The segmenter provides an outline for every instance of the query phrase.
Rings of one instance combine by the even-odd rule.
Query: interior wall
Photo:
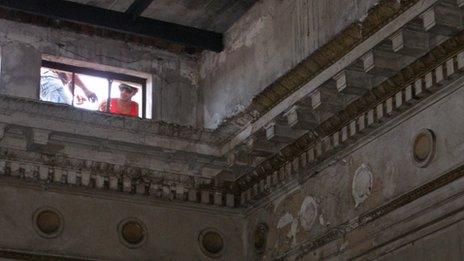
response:
[[[463,178],[461,177],[448,184],[442,184],[435,180],[464,164],[464,156],[462,152],[464,141],[462,133],[464,107],[459,105],[464,96],[463,76],[456,78],[427,101],[384,126],[385,127],[357,140],[354,145],[345,149],[323,162],[302,171],[299,176],[300,184],[284,187],[276,198],[267,198],[259,205],[260,209],[249,216],[251,238],[258,223],[265,223],[269,228],[268,240],[265,253],[260,257],[264,260],[273,260],[285,254],[293,251],[304,256],[303,260],[351,260],[357,256],[360,260],[373,259],[383,255],[385,260],[408,260],[416,250],[427,249],[419,257],[431,256],[442,257],[449,256],[450,259],[433,258],[429,260],[457,260],[456,255],[460,254],[462,241],[450,243],[446,248],[428,248],[433,240],[425,239],[415,246],[406,246],[386,255],[391,248],[387,245],[395,241],[414,242],[409,234],[426,228],[431,231],[444,230],[428,238],[459,237],[462,233],[462,221],[459,227],[460,231],[455,233],[434,224],[448,217],[453,223],[462,219],[464,202],[462,198]],[[415,135],[426,129],[431,130],[434,134],[436,145],[435,153],[429,164],[424,167],[416,165],[411,155]],[[412,202],[404,205],[397,204],[386,214],[375,214],[384,212],[383,207],[399,198],[406,201],[412,198]],[[433,191],[416,198],[421,192],[408,193],[421,189],[426,184],[430,187],[437,186]],[[375,221],[364,226],[362,221],[370,218],[365,216],[368,213],[374,213]],[[251,243],[249,247],[250,258],[257,258]],[[342,236],[329,236],[335,231],[341,231]],[[297,254],[284,257],[291,260]],[[306,252],[298,247],[311,249]],[[417,256],[411,260],[423,260]],[[373,251],[373,255],[367,255],[368,251]],[[315,250],[312,245],[319,245]]]
[[[222,53],[205,52],[201,58],[200,67],[200,81],[203,88],[205,127],[210,128],[215,128],[227,117],[234,115],[250,104],[252,98],[283,74],[295,66],[303,59],[327,42],[339,32],[347,26],[366,15],[368,10],[378,2],[377,0],[297,0],[293,1],[271,0],[264,0],[258,2],[225,33],[225,49]]]
[[[3,179],[0,189],[0,234],[6,236],[0,236],[0,256],[3,250],[11,250],[41,255],[52,255],[97,260],[215,260],[204,255],[199,246],[199,234],[205,229],[211,228],[219,232],[223,237],[225,248],[219,260],[245,260],[243,245],[245,241],[242,237],[243,225],[243,219],[234,214],[198,208],[169,206],[155,202],[151,202],[144,197],[136,197],[128,195],[122,197],[102,194],[98,196],[81,194],[68,189],[67,193],[39,187],[14,184],[7,185]],[[37,210],[50,207],[62,215],[64,225],[61,234],[54,238],[44,238],[36,232],[33,222],[33,217]],[[118,224],[128,218],[135,218],[143,223],[146,228],[146,239],[139,248],[130,248],[121,243],[118,231]]]
[[[183,55],[178,55],[170,53],[147,46],[142,46],[121,41],[80,34],[56,29],[47,28],[4,20],[0,20],[1,71],[0,84],[0,94],[15,96],[34,99],[38,99],[40,76],[40,63],[42,55],[49,55],[125,69],[152,75],[154,94],[154,111],[153,118],[157,120],[184,125],[198,126],[202,120],[197,117],[198,103],[199,99],[198,94],[197,65],[196,58]]]

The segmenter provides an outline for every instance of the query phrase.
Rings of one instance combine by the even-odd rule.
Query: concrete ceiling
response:
[[[154,0],[152,4],[142,13],[142,16],[149,18],[198,28],[223,33],[251,7],[258,0]],[[123,12],[131,5],[134,0],[71,0],[71,1],[113,10]]]

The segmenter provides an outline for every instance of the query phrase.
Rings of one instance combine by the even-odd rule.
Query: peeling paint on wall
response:
[[[277,226],[278,229],[280,229],[292,223],[294,219],[294,218],[288,211],[286,214],[279,219]]]
[[[356,171],[353,179],[352,188],[352,194],[355,201],[355,207],[357,207],[367,199],[371,193],[372,189],[373,180],[373,176],[371,171],[369,167],[365,164],[363,163]]]
[[[245,47],[249,47],[255,44],[255,40],[265,27],[266,24],[269,23],[270,17],[268,16],[260,16],[257,20],[253,21],[246,27],[244,31],[233,31],[229,38],[229,49],[228,51],[232,52],[240,48]]]

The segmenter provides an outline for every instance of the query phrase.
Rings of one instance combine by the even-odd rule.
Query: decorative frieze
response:
[[[34,182],[49,183],[53,185],[85,187],[93,189],[104,190],[110,190],[118,192],[142,195],[148,195],[158,199],[184,201],[207,204],[212,204],[223,207],[236,207],[235,202],[235,195],[221,190],[216,189],[212,192],[206,189],[202,189],[201,194],[201,198],[197,198],[197,190],[194,183],[191,187],[185,187],[189,182],[179,183],[172,183],[167,185],[152,183],[161,181],[155,179],[151,180],[149,176],[142,179],[138,179],[120,174],[116,175],[105,173],[92,172],[92,170],[84,169],[79,170],[48,165],[5,158],[0,158],[0,177],[6,175],[24,180],[28,182]],[[95,164],[101,167],[109,168],[100,164]],[[210,195],[213,195],[211,202]],[[95,163],[90,163],[90,167]],[[259,193],[264,193],[262,189]],[[126,173],[123,169],[121,172]]]

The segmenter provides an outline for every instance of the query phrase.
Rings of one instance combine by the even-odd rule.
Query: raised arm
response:
[[[75,85],[81,88],[89,100],[93,103],[98,101],[98,98],[94,92],[90,91],[86,85],[83,82],[80,78],[79,75],[75,74],[75,79],[74,77]]]

